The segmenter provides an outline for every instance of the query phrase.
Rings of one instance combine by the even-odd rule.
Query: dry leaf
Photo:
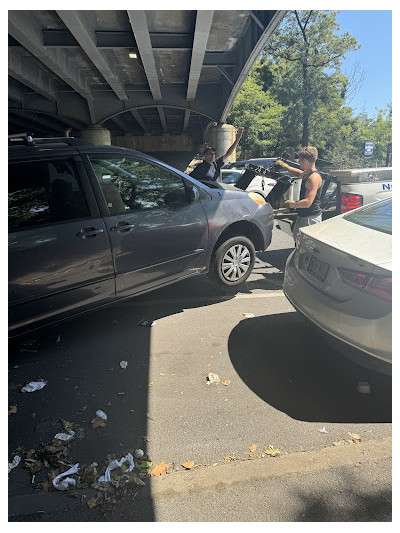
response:
[[[194,467],[194,461],[187,461],[184,463],[182,463],[182,466],[187,469],[190,469]]]
[[[106,421],[100,417],[96,415],[91,421],[91,422],[93,428],[100,427],[105,427],[106,423]]]
[[[251,452],[255,452],[256,448],[257,450],[257,445],[253,444],[249,447],[249,449]]]
[[[230,385],[231,381],[228,379],[224,381],[222,381],[222,384],[226,386]]]
[[[96,506],[98,502],[98,498],[96,497],[94,497],[87,501],[88,508],[89,507],[91,509]]]
[[[353,443],[360,442],[361,442],[361,437],[357,434],[352,433],[348,433],[348,435],[351,441],[355,442]]]
[[[15,414],[17,411],[17,406],[13,405],[15,406],[11,406],[8,412],[8,415]]]
[[[73,430],[74,426],[75,425],[71,422],[61,419],[61,422],[64,430],[67,431]]]
[[[153,469],[149,471],[149,475],[156,476],[165,475],[168,467],[172,465],[168,464],[167,464],[162,461],[162,462],[155,466]]]

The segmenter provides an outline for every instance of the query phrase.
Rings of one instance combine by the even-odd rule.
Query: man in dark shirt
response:
[[[218,158],[216,158],[216,149],[211,147],[206,147],[203,153],[203,162],[198,164],[189,175],[194,178],[203,181],[221,181],[220,176],[220,170],[225,160],[233,153],[239,142],[245,128],[242,127],[238,129],[235,141],[227,151],[226,153]]]

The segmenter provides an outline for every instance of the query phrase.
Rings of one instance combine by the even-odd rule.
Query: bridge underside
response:
[[[190,135],[195,145],[202,143],[209,122],[223,123],[235,97],[251,66],[284,16],[284,11],[87,11],[58,10],[54,11],[9,11],[9,134],[30,130],[38,136],[63,135],[67,128],[72,128],[71,135],[79,136],[80,132],[93,125],[101,125],[110,130],[112,138],[126,135],[141,136]]]

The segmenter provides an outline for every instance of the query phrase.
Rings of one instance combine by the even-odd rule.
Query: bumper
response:
[[[290,303],[303,315],[321,329],[333,337],[344,343],[386,363],[391,364],[392,360],[391,337],[391,313],[373,320],[355,316],[354,311],[347,302],[338,302],[326,296],[306,282],[297,271],[294,265],[293,258],[295,251],[289,257],[286,265],[283,290]]]
[[[259,229],[261,233],[262,238],[262,242],[257,247],[257,251],[265,251],[271,243],[272,237],[272,233],[274,225],[274,215],[272,207],[268,203],[263,205],[259,206],[254,216],[253,215],[252,221]]]

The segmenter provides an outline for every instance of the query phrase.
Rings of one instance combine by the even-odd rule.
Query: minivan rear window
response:
[[[349,221],[384,233],[392,234],[392,198],[384,201],[367,206],[358,210],[349,212],[342,217]]]

